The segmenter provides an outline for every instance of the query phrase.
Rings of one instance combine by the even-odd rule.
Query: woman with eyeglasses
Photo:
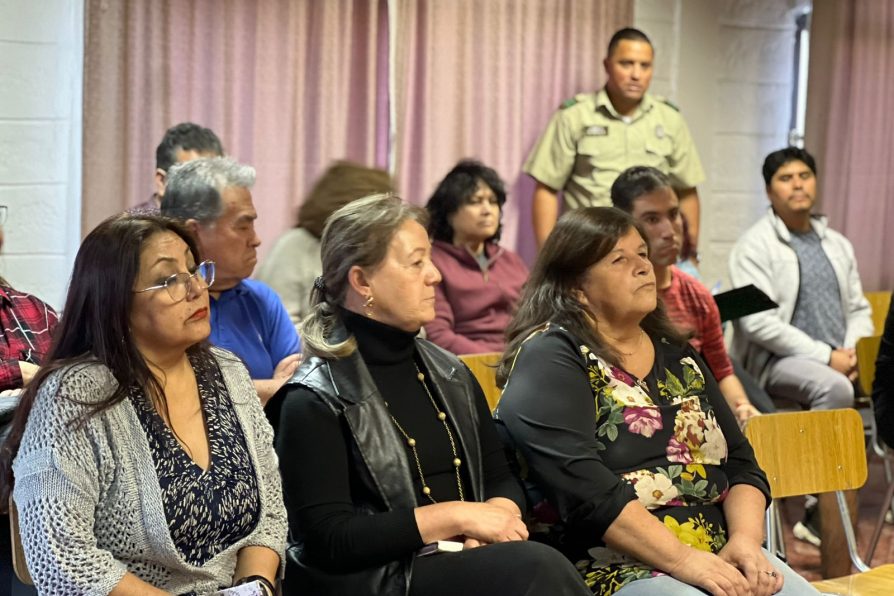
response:
[[[77,256],[62,321],[46,362],[26,391],[2,454],[2,504],[14,482],[13,492],[28,569],[40,594],[206,594],[231,585],[253,582],[266,594],[272,594],[280,571],[286,533],[286,519],[271,431],[246,369],[234,355],[206,344],[210,332],[208,287],[214,282],[214,262],[200,262],[195,241],[181,225],[159,216],[117,216],[101,223],[83,242]]]

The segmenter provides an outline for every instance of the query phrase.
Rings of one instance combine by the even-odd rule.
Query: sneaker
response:
[[[821,547],[820,528],[818,510],[816,506],[806,508],[803,521],[797,522],[793,528],[793,533],[796,538],[809,543],[817,547]]]

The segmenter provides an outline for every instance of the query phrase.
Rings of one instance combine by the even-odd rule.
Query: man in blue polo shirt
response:
[[[255,169],[223,157],[197,159],[172,167],[168,174],[166,190],[161,206],[162,214],[183,220],[196,236],[203,259],[215,261],[216,278],[211,289],[211,343],[234,352],[243,360],[254,382],[262,403],[266,402],[294,372],[300,361],[300,340],[279,297],[265,284],[249,278],[257,262],[257,246],[261,243],[253,225],[257,217],[250,190],[255,180]]]

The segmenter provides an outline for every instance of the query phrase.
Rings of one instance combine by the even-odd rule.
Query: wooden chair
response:
[[[881,335],[860,338],[857,342],[856,347],[858,382],[861,393],[866,396],[871,396],[873,383],[876,369],[876,364],[881,342]]]
[[[758,462],[767,475],[775,509],[777,499],[819,493],[835,492],[850,557],[860,574],[812,583],[821,592],[859,596],[894,594],[894,564],[870,569],[859,556],[849,510],[843,491],[859,489],[865,483],[868,474],[862,418],[852,409],[771,414],[752,418],[745,427],[745,433],[752,445]],[[776,532],[768,530],[771,541]],[[772,553],[776,549],[768,545]]]
[[[870,573],[860,573],[838,579],[813,582],[812,585],[823,594],[854,596],[891,596],[894,592],[894,563],[874,568]]]
[[[492,412],[496,407],[502,392],[496,383],[496,367],[502,355],[501,353],[483,353],[479,354],[460,355],[459,357],[471,371],[479,383],[484,393]]]
[[[33,585],[33,581],[28,570],[20,537],[17,509],[11,495],[9,501],[9,517],[12,551],[12,559],[14,572],[19,580],[24,584],[29,585]]]
[[[872,318],[875,328],[875,334],[880,335],[883,333],[885,320],[891,303],[892,295],[892,291],[876,291],[863,293],[869,302],[872,309]]]

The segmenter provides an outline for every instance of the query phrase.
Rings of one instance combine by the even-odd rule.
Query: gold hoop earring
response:
[[[374,302],[374,297],[370,294],[366,299],[364,303],[364,308],[368,317],[372,317],[372,313]]]

